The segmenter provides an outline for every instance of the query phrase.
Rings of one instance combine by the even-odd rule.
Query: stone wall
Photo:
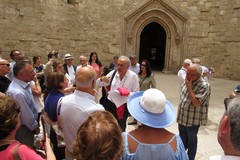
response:
[[[68,52],[73,53],[76,65],[78,61],[79,54],[89,55],[91,51],[96,51],[104,65],[108,65],[111,60],[113,55],[129,55],[129,53],[121,53],[122,40],[123,36],[123,17],[138,7],[149,1],[137,0],[42,0],[0,0],[0,13],[1,23],[0,28],[1,32],[0,45],[3,51],[3,57],[7,59],[11,49],[19,49],[26,55],[31,56],[37,54],[41,54],[45,63],[48,51],[57,50],[63,55]],[[162,0],[179,9],[188,16],[186,41],[184,41],[185,50],[184,57],[179,59],[173,72],[177,71],[181,64],[182,59],[185,58],[199,57],[205,66],[211,66],[215,68],[217,77],[231,79],[240,80],[240,62],[238,60],[240,41],[240,0],[183,0]],[[172,51],[173,56],[178,52]]]

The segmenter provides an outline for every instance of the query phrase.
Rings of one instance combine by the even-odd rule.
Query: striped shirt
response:
[[[208,114],[209,101],[211,92],[210,84],[202,79],[201,77],[200,79],[193,82],[192,87],[196,97],[200,102],[201,103],[200,107],[195,107],[189,97],[189,92],[185,83],[182,85],[180,97],[180,103],[178,108],[177,121],[180,124],[186,126],[201,125],[205,125],[207,124]]]

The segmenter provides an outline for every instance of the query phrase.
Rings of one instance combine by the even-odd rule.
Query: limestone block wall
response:
[[[46,62],[48,52],[52,50],[58,50],[63,55],[68,52],[71,52],[75,58],[75,64],[78,64],[78,58],[80,54],[89,55],[91,51],[96,51],[104,65],[108,65],[112,59],[112,55],[128,55],[131,53],[121,53],[122,32],[123,17],[134,9],[148,1],[140,0],[45,0],[1,0],[0,3],[0,47],[3,49],[3,58],[9,58],[9,52],[13,49],[19,49],[26,55],[32,56],[36,54],[41,54],[44,62]],[[199,57],[205,66],[211,66],[215,68],[217,77],[231,79],[240,80],[240,61],[238,61],[240,41],[240,0],[234,0],[168,0],[167,2],[176,7],[190,17],[187,24],[188,33],[186,36],[187,41],[185,41],[186,53],[183,53],[184,58]],[[182,62],[180,60],[175,64],[179,67]],[[171,57],[179,52],[173,51]]]
[[[240,45],[240,1],[236,0],[230,0],[208,1],[201,0],[185,1],[173,0],[172,3],[178,6],[186,13],[190,16],[189,32],[188,41],[189,39],[188,48],[188,57],[197,57],[201,58],[204,65],[209,66],[213,66],[216,71],[216,75],[221,78],[240,79],[240,61],[237,61],[237,58],[240,53],[238,49]]]

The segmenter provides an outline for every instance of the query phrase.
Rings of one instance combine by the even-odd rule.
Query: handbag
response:
[[[106,111],[107,109],[108,98],[107,98],[108,96],[108,92],[110,89],[112,81],[117,71],[118,70],[114,70],[113,75],[111,77],[110,82],[108,86],[102,89],[105,89],[105,93],[104,91],[101,98],[99,101],[101,105],[105,108]]]

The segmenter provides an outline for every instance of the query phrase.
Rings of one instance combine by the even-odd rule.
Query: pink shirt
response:
[[[37,154],[34,150],[23,144],[21,144],[18,149],[18,153],[21,159],[26,160],[44,160],[41,156]],[[20,143],[16,141],[17,142],[14,142],[8,146],[5,150],[1,151],[0,150],[0,155],[1,159],[12,160],[14,160],[13,154],[14,150],[14,147]]]
[[[91,65],[96,72],[97,73],[97,77],[98,79],[101,75],[101,70],[98,64],[96,63],[92,64]]]

